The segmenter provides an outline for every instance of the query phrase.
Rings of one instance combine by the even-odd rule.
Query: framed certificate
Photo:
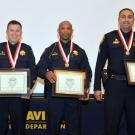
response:
[[[125,65],[125,68],[128,82],[129,85],[135,85],[135,60],[126,60],[124,61]]]
[[[84,89],[85,91],[85,84],[86,76],[86,72],[82,71],[78,71],[64,70],[54,70],[54,72],[56,76],[56,82],[53,86],[53,96],[68,97],[74,97],[78,98],[84,95],[85,94]]]
[[[25,95],[29,94],[30,88],[30,70],[28,69],[0,69],[0,96],[4,97],[6,96],[10,96],[10,97],[14,96],[18,96]]]

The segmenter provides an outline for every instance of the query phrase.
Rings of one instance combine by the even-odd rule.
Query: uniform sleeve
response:
[[[36,81],[37,75],[36,69],[35,58],[34,54],[31,47],[30,48],[28,55],[28,67],[30,70],[30,84],[31,84],[30,88],[32,89]]]
[[[47,72],[48,66],[48,55],[49,57],[48,53],[48,49],[46,48],[42,54],[39,61],[37,65],[37,72],[39,77],[43,79],[45,79],[45,73]]]
[[[95,71],[94,86],[94,90],[101,90],[101,83],[102,71],[104,67],[106,61],[108,57],[108,47],[107,38],[104,36],[103,40],[100,45],[97,58],[96,66]]]
[[[80,64],[82,70],[85,70],[86,72],[86,88],[89,88],[90,86],[91,79],[92,77],[92,73],[90,65],[86,54],[84,50],[83,53],[81,62],[81,66]]]

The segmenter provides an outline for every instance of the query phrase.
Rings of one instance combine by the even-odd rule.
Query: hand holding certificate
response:
[[[88,89],[90,88],[86,89],[83,96],[79,98],[79,100],[84,101],[89,101],[90,99],[90,89]]]
[[[63,70],[54,70],[54,72],[56,76],[57,80],[56,78],[56,84],[54,84],[53,91],[53,96],[69,97],[76,97],[78,98],[84,95],[85,86],[86,74],[84,71],[79,71]]]

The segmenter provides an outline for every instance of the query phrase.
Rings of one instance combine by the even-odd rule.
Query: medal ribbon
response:
[[[14,56],[14,59],[11,54],[11,53],[8,42],[7,41],[6,48],[6,49],[8,56],[9,61],[13,69],[14,67],[15,69],[16,64],[19,54],[20,49],[21,47],[21,43],[18,43]]]
[[[120,29],[118,30],[118,34],[120,38],[123,45],[127,52],[129,52],[131,48],[133,40],[134,32],[132,31],[130,35],[130,37],[128,41],[128,44],[127,44],[123,35]]]
[[[69,63],[70,55],[73,50],[73,42],[71,40],[70,50],[69,55],[68,53],[67,57],[62,46],[60,40],[58,42],[58,47],[62,56],[62,58],[66,65],[67,64]]]

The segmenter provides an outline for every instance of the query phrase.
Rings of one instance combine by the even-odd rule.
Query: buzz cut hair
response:
[[[19,25],[22,30],[22,25],[19,21],[13,20],[12,20],[8,22],[7,27],[7,31],[10,25]]]
[[[58,29],[59,28],[65,23],[68,23],[71,27],[72,29],[72,25],[70,21],[67,20],[60,22]]]

